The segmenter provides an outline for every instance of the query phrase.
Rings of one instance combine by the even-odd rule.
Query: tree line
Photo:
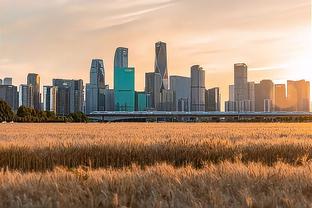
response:
[[[51,122],[88,122],[88,120],[87,116],[83,113],[82,112],[72,113],[67,116],[58,116],[53,112],[37,110],[35,109],[22,106],[19,107],[16,113],[13,112],[11,107],[4,101],[0,99],[0,122],[32,122],[36,123]]]

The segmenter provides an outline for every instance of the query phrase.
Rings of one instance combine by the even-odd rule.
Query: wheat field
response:
[[[160,123],[109,123],[105,124],[0,124],[0,207],[169,207],[312,207],[312,124],[252,124],[248,123],[234,124],[222,123],[218,124]]]

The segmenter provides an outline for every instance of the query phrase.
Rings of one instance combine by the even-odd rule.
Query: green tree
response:
[[[5,122],[3,121],[9,122],[13,120],[14,114],[10,106],[4,101],[0,100],[0,122]]]

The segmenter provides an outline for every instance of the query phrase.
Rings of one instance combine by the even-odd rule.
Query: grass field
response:
[[[118,123],[114,124],[0,124],[0,166],[2,170],[0,174],[0,207],[167,207],[311,207],[312,199],[312,130],[312,124],[189,124],[177,123],[173,124]]]

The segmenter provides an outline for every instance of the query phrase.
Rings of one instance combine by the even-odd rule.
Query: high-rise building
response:
[[[5,77],[7,78],[4,78],[3,83],[3,85],[12,85],[13,79],[9,77]]]
[[[33,73],[29,73],[27,77],[27,85],[32,85],[33,95],[33,105],[36,110],[40,110],[41,108],[41,103],[40,86],[40,76],[37,74]]]
[[[249,106],[248,106],[246,110],[249,112],[255,112],[255,82],[248,82],[248,100],[247,102]]]
[[[218,88],[214,88],[206,90],[205,97],[205,110],[208,112],[220,112],[221,108],[221,100],[220,89]]]
[[[229,85],[229,101],[226,101],[225,104],[225,112],[232,112],[236,111],[235,103],[236,105],[235,98],[235,86],[233,85]]]
[[[84,95],[84,91],[83,80],[79,80],[57,79],[53,79],[53,86],[55,86],[58,88],[57,95],[57,114],[62,115],[68,115],[69,113],[82,112],[83,112]]]
[[[263,112],[274,111],[274,82],[273,84],[272,80],[262,80],[259,84],[255,84],[255,110],[258,112]]]
[[[8,103],[8,104],[12,109],[13,111],[17,111],[18,107],[18,96],[17,87],[12,85],[0,85],[0,100],[2,100]]]
[[[115,106],[115,111],[134,111],[135,109],[135,68],[131,68],[127,67],[129,68],[115,68],[114,71],[114,88]]]
[[[44,86],[43,89],[43,110],[45,111],[57,113],[57,98],[58,88],[54,86]]]
[[[286,111],[288,110],[287,103],[286,89],[286,85],[284,84],[275,84],[275,99],[274,104],[275,102],[275,111]]]
[[[86,85],[86,113],[89,114],[92,112],[97,111],[104,111],[105,109],[105,76],[104,65],[103,60],[98,59],[94,59],[91,64],[90,75],[90,83]]]
[[[19,86],[19,106],[22,106],[30,108],[34,108],[34,104],[33,102],[34,100],[33,95],[34,97],[33,92],[34,92],[33,87],[32,85],[27,85],[23,84]]]
[[[195,65],[191,67],[191,111],[205,111],[205,72],[202,67],[199,66],[199,65]]]
[[[245,108],[246,101],[248,101],[248,68],[246,64],[242,63],[238,63],[234,65],[234,96],[236,108],[237,111],[240,112],[248,111],[249,110]]]
[[[173,111],[177,110],[174,108],[176,107],[175,102],[175,94],[173,90],[163,89],[162,88],[160,95],[160,111]]]
[[[162,42],[157,42],[155,45],[155,51],[156,55],[155,60],[155,73],[159,73],[161,75],[162,81],[161,85],[161,89],[169,89],[168,86],[168,78],[167,53],[166,43]]]
[[[290,111],[305,112],[309,112],[310,110],[310,81],[301,80],[299,81],[287,81],[287,101],[289,108]]]
[[[235,102],[235,86],[233,85],[229,85],[229,101]]]
[[[159,73],[146,73],[145,76],[145,92],[149,94],[150,94],[150,108],[153,110],[160,110],[160,101],[161,85],[162,81],[161,76]]]
[[[104,92],[105,98],[105,111],[114,111],[115,109],[115,102],[114,93],[114,89],[110,89],[106,88]]]
[[[116,49],[114,60],[114,68],[127,68],[128,66],[128,48],[127,48],[120,47]]]
[[[149,108],[150,96],[151,95],[145,92],[136,92],[136,96],[135,111],[147,111]]]
[[[175,93],[176,112],[177,111],[190,111],[191,97],[191,78],[187,77],[177,76],[170,76],[170,89],[174,91]]]

